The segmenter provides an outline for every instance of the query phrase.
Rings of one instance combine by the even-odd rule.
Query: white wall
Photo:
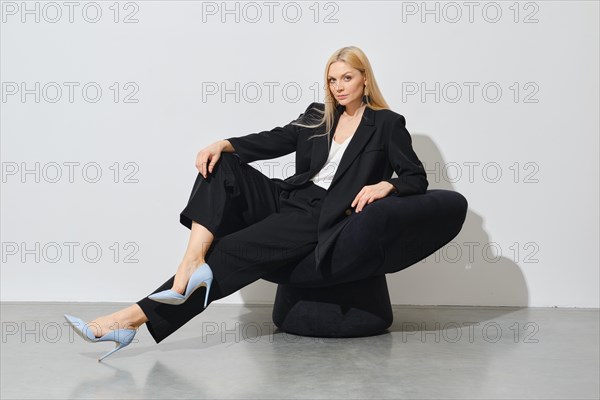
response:
[[[197,151],[218,139],[266,130],[293,120],[314,100],[322,101],[322,73],[328,55],[344,45],[358,45],[368,54],[379,84],[392,109],[404,115],[417,152],[429,171],[430,188],[456,189],[470,201],[464,230],[436,256],[387,278],[394,304],[505,305],[599,307],[598,139],[599,127],[599,7],[597,2],[477,2],[471,20],[465,3],[426,2],[428,9],[440,12],[424,13],[422,2],[392,2],[278,3],[271,23],[265,3],[226,3],[239,13],[223,14],[222,3],[140,1],[120,4],[116,23],[113,2],[76,2],[70,23],[69,9],[63,2],[2,2],[1,61],[2,252],[1,299],[8,301],[137,301],[173,274],[185,248],[189,231],[179,223],[179,214],[187,202],[197,171],[193,165]],[[272,302],[276,285],[261,280],[220,302]],[[92,101],[95,85],[103,91],[97,102]],[[221,84],[234,91],[222,100]],[[89,99],[83,98],[82,87],[90,82]],[[21,83],[33,91],[21,99]],[[302,10],[300,21],[293,23],[296,6]],[[217,85],[218,94],[207,93],[207,85]],[[35,101],[35,83],[40,82],[39,101]],[[95,18],[96,8],[102,12],[99,22],[87,22]],[[282,177],[282,168],[274,168],[272,177]],[[23,4],[40,13],[25,14]],[[127,14],[139,22],[124,24]],[[58,86],[63,95],[52,103]],[[76,84],[71,102],[68,87]],[[293,154],[277,161],[293,161]],[[258,9],[263,15],[252,23]],[[463,91],[456,102],[456,87]],[[268,85],[275,85],[271,99]],[[432,91],[421,99],[424,88]],[[92,183],[98,170],[102,177]]]

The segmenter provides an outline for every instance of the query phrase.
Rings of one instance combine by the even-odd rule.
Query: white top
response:
[[[310,179],[317,185],[322,187],[327,190],[331,183],[339,165],[344,152],[346,149],[353,135],[344,140],[341,145],[332,139],[331,147],[329,153],[327,161],[318,173]]]

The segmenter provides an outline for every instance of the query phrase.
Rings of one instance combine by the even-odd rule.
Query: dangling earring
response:
[[[366,84],[364,86],[363,102],[366,104],[368,104],[369,100],[368,92],[368,88]]]

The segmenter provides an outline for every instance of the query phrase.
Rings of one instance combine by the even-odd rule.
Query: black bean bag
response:
[[[397,272],[422,260],[448,243],[460,232],[466,216],[468,204],[466,199],[458,192],[433,188],[422,195],[400,196],[392,194],[367,205],[362,212],[351,215],[351,220],[342,231],[329,257],[318,272],[315,268],[314,256],[312,252],[299,262],[279,269],[262,278],[278,285],[273,311],[273,322],[282,331],[304,336],[329,337],[347,337],[368,336],[384,332],[392,323],[392,312],[385,274]]]

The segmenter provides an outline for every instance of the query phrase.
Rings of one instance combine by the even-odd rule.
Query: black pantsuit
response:
[[[238,137],[228,138],[236,153],[223,153],[214,170],[206,179],[199,174],[194,185],[188,204],[181,214],[181,222],[189,228],[194,220],[212,231],[215,238],[205,257],[214,274],[209,301],[224,297],[261,278],[269,278],[295,263],[309,262],[309,267],[319,274],[325,273],[321,267],[334,248],[338,248],[337,239],[351,221],[361,220],[350,203],[364,186],[386,181],[392,185],[397,196],[425,194],[428,184],[424,167],[414,152],[410,135],[405,126],[405,117],[390,110],[366,107],[360,122],[341,159],[328,189],[323,189],[309,180],[325,166],[332,137],[345,106],[338,104],[334,111],[334,122],[329,135],[325,135],[325,124],[315,128],[300,127],[292,122],[282,127]],[[146,298],[137,302],[149,319],[147,326],[157,344],[203,310],[203,303],[206,289],[202,288],[183,304],[175,306],[158,303]],[[270,179],[248,164],[253,161],[277,158],[295,152],[296,174],[284,180]],[[336,259],[337,276],[353,275],[373,274],[360,261]],[[298,119],[308,123],[321,118],[326,104],[313,102]],[[381,238],[375,237],[368,240],[392,238],[408,226],[404,220],[393,226],[385,220],[381,225]],[[173,276],[154,292],[170,289],[173,283]],[[382,265],[372,265],[379,272]],[[390,177],[394,171],[398,177]],[[362,258],[369,256],[363,251]],[[349,258],[344,250],[342,256]]]
[[[248,164],[240,162],[238,155],[223,152],[212,173],[205,178],[199,173],[195,182],[187,205],[180,215],[180,223],[191,229],[192,221],[199,223],[213,233],[215,238],[204,259],[212,269],[214,278],[209,296],[209,302],[225,297],[281,267],[302,259],[314,250],[317,243],[317,225],[322,202],[328,192],[310,181],[302,187],[291,190],[284,190],[272,180]],[[169,305],[156,302],[146,297],[137,302],[148,318],[147,327],[157,344],[202,311],[206,288],[200,288],[182,305]],[[153,293],[172,288],[174,276],[157,288]]]

